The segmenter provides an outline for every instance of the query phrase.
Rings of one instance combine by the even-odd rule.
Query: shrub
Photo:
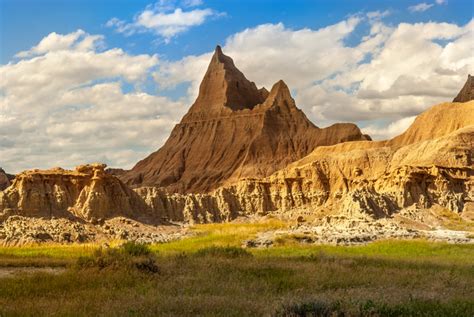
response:
[[[243,248],[227,246],[228,247],[224,247],[210,246],[212,247],[208,247],[200,249],[196,252],[197,257],[198,256],[203,256],[201,257],[208,256],[217,257],[230,258],[251,257],[252,255],[251,253],[244,249]]]
[[[101,269],[111,269],[118,270],[122,269],[129,270],[135,270],[148,273],[158,273],[159,269],[156,263],[156,258],[147,245],[135,243],[136,242],[128,242],[117,248],[110,248],[106,249],[102,248],[96,250],[92,256],[80,257],[77,262],[77,267],[83,269],[92,268]]]
[[[132,240],[121,245],[120,248],[126,253],[132,256],[143,256],[150,255],[151,251],[148,245],[134,242]]]

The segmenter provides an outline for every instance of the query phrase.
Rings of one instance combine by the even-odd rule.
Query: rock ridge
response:
[[[148,186],[165,187],[170,193],[204,193],[233,182],[242,177],[265,177],[310,153],[315,147],[349,141],[367,139],[355,124],[339,124],[323,129],[316,127],[296,105],[287,85],[281,80],[274,84],[270,92],[263,88],[259,89],[236,68],[232,59],[224,54],[218,45],[201,83],[198,97],[180,123],[175,126],[163,147],[135,165],[131,170],[117,175],[128,185],[134,187]]]
[[[454,99],[453,102],[467,102],[473,100],[474,100],[474,77],[469,74],[466,83],[458,94]]]

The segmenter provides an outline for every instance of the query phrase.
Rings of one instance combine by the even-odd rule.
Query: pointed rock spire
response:
[[[256,105],[262,103],[265,99],[265,92],[259,91],[254,83],[248,80],[241,71],[236,68],[232,59],[224,54],[220,46],[217,46],[215,50],[205,75],[201,83],[198,96],[184,120],[193,120],[218,114],[229,110],[234,111],[246,109],[251,109]]]
[[[454,99],[453,102],[467,102],[471,100],[474,100],[474,77],[469,74],[466,82],[461,90],[458,94]]]
[[[265,101],[265,106],[279,107],[284,110],[290,111],[292,108],[296,108],[295,102],[291,95],[289,88],[283,80],[279,80],[278,82],[274,84],[269,94],[269,95]]]
[[[365,139],[358,128],[352,124],[342,124],[320,129],[310,122],[303,112],[297,108],[286,84],[282,81],[277,82],[269,92],[264,88],[259,89],[236,68],[232,59],[224,54],[221,48],[217,46],[200,87],[199,95],[189,111],[175,128],[162,148],[136,164],[132,170],[118,176],[131,186],[149,186],[166,187],[167,192],[207,192],[227,183],[246,177],[265,177],[308,154],[317,146],[333,144],[344,141]]]

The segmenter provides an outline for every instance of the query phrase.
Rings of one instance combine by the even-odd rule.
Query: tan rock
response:
[[[149,186],[166,187],[168,192],[186,193],[191,192],[207,192],[244,177],[265,177],[308,154],[317,146],[330,145],[346,141],[367,139],[355,124],[336,124],[323,130],[312,124],[301,110],[297,108],[286,84],[282,81],[277,82],[269,92],[264,88],[259,89],[236,68],[231,58],[224,55],[218,46],[200,86],[199,95],[189,111],[171,133],[170,137],[161,149],[139,162],[131,171],[118,175],[123,181],[132,186]]]
[[[468,75],[467,81],[461,90],[458,94],[454,99],[453,102],[467,102],[473,100],[474,100],[474,77],[470,75]]]
[[[241,180],[207,194],[169,195],[163,189],[149,188],[135,189],[156,212],[177,220],[195,222],[227,221],[240,215],[259,214],[270,212],[288,212],[294,209],[307,209],[313,212],[321,209],[335,211],[348,217],[369,219],[386,217],[406,207],[425,208],[438,205],[460,214],[468,202],[474,201],[474,101],[465,104],[447,103],[436,106],[421,115],[403,135],[388,141],[374,142],[352,142],[317,148],[311,154],[266,178]],[[430,129],[434,124],[439,130]],[[427,131],[422,131],[421,127],[426,127]]]
[[[0,169],[0,191],[4,190],[5,189],[9,186],[11,185],[11,181],[14,179],[14,175],[9,174],[5,172],[1,167]]]
[[[0,217],[4,219],[10,215],[17,215],[36,217],[56,217],[77,218],[89,221],[121,215],[141,219],[149,218],[149,208],[137,194],[126,186],[117,178],[104,172],[105,164],[80,165],[73,172],[59,168],[48,170],[38,170],[26,171],[17,175],[12,185],[0,194]]]

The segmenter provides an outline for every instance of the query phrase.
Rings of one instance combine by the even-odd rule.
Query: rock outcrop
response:
[[[461,90],[458,94],[454,99],[453,102],[467,102],[473,100],[474,100],[474,77],[468,74],[468,78],[465,84]]]
[[[9,186],[11,185],[11,181],[15,178],[15,176],[7,173],[1,168],[0,169],[0,191],[4,190],[5,189]]]
[[[94,222],[111,217],[124,216],[145,221],[151,218],[148,207],[138,195],[114,176],[104,172],[105,164],[91,164],[79,166],[73,171],[56,168],[49,170],[36,170],[26,171],[18,174],[10,187],[0,193],[0,220],[5,219],[12,215],[49,218],[58,217],[89,221]]]
[[[163,190],[147,187],[135,189],[158,214],[175,220],[197,222],[228,221],[240,215],[261,214],[272,212],[290,212],[294,210],[306,210],[310,213],[337,214],[356,219],[360,218],[371,219],[383,218],[408,207],[427,208],[437,205],[456,213],[462,213],[466,206],[474,201],[474,101],[466,103],[447,103],[436,106],[421,115],[404,134],[389,141],[370,142],[366,141],[352,142],[316,148],[311,154],[266,178],[248,178],[229,186],[225,186],[207,194],[169,195]]]
[[[245,177],[265,177],[308,154],[316,147],[350,141],[367,139],[355,124],[336,124],[325,129],[321,129],[313,125],[301,110],[297,108],[286,84],[282,81],[277,82],[269,93],[265,88],[259,89],[236,68],[231,58],[223,54],[220,47],[217,47],[201,84],[199,94],[195,102],[179,124],[173,129],[169,138],[162,148],[136,164],[131,171],[117,175],[126,183],[134,187],[149,186],[164,187],[171,193],[207,192]]]
[[[325,216],[336,215],[351,219],[371,220],[384,218],[407,208],[428,209],[435,205],[461,215],[474,200],[474,101],[465,103],[446,103],[435,106],[419,116],[405,133],[388,141],[359,141],[319,147],[307,156],[264,178],[246,178],[208,193],[187,194],[169,193],[166,188],[142,187],[131,190],[115,176],[105,171],[103,164],[79,166],[75,171],[68,171],[58,168],[45,171],[36,170],[19,173],[9,188],[0,193],[0,216],[4,219],[11,215],[49,218],[53,217],[74,218],[91,222],[121,216],[157,223],[171,221],[198,223],[230,221],[240,216],[261,215],[276,213],[290,215],[294,212]]]

